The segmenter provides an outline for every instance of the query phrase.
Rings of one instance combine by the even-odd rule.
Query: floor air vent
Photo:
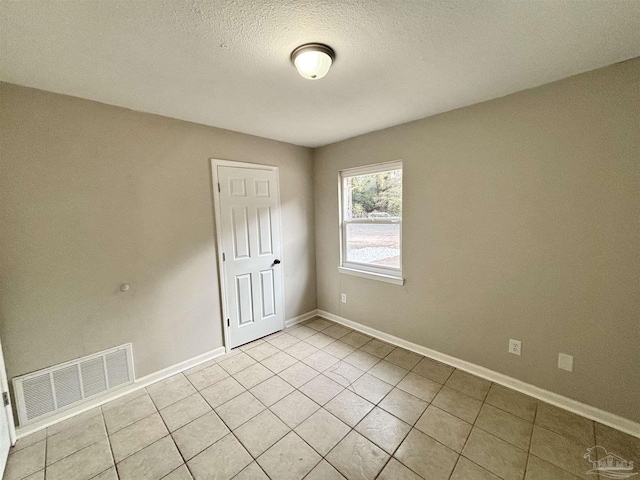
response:
[[[21,376],[13,378],[13,383],[20,425],[26,425],[47,415],[78,404],[99,394],[134,381],[134,375],[132,353],[132,344],[127,344]]]

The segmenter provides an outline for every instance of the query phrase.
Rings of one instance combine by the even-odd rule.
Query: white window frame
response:
[[[402,161],[395,161],[342,170],[339,173],[339,220],[340,242],[340,264],[338,268],[340,273],[357,276],[399,285],[404,285],[404,280],[402,273],[402,220],[372,219],[354,219],[346,220],[345,215],[345,207],[347,203],[345,184],[345,179],[349,177],[380,173],[398,169],[403,170]],[[370,264],[346,261],[346,230],[348,224],[399,224],[400,228],[399,238],[400,242],[400,267],[375,266]],[[403,188],[404,186],[404,174],[403,176]]]

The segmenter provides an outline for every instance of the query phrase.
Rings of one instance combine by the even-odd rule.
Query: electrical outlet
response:
[[[509,353],[511,353],[520,356],[521,354],[522,342],[518,340],[509,339]]]
[[[561,369],[571,372],[573,371],[573,365],[574,357],[570,355],[566,354],[560,353],[558,359],[558,368]]]
[[[341,302],[346,304],[347,302],[347,295],[343,293],[342,295],[341,293]]]

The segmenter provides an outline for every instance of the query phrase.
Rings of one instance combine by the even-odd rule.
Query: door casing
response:
[[[276,180],[278,185],[276,197],[277,205],[281,212],[279,170],[279,168],[275,166],[219,159],[210,159],[211,164],[212,184],[214,203],[214,211],[216,231],[216,240],[218,267],[218,277],[220,288],[223,330],[225,351],[228,353],[230,350],[229,327],[228,322],[227,291],[226,278],[224,268],[221,215],[220,194],[218,186],[219,182],[218,167],[223,166],[238,168],[269,170],[275,172]],[[285,300],[284,277],[284,270],[281,276],[281,289],[282,293],[280,301],[280,307],[283,314],[283,329],[286,316],[284,314]],[[286,256],[282,247],[282,215],[281,213],[278,228],[280,233],[280,247],[282,268],[284,268]]]

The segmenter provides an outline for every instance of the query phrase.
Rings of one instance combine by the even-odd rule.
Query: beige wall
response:
[[[318,308],[640,422],[640,295],[639,290],[640,254],[640,60],[636,59],[510,96],[329,145],[315,151],[315,196]],[[337,197],[337,180],[339,169],[399,159],[404,160],[404,287],[338,274],[339,253]],[[559,351],[576,356],[573,374],[556,368]],[[509,337],[523,341],[521,358],[507,353]],[[348,304],[339,303],[341,292],[348,294]]]
[[[309,149],[51,93],[0,83],[0,334],[3,344],[9,378],[126,342],[133,342],[137,376],[143,376],[223,345],[215,243],[210,157],[280,166],[284,256],[286,319],[316,309],[313,208],[312,159]],[[133,286],[129,292],[121,293],[118,286],[126,281]]]

